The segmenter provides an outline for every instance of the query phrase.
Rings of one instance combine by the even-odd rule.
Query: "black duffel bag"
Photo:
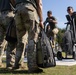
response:
[[[11,42],[17,42],[17,38],[16,31],[16,27],[14,18],[12,18],[8,26],[6,33],[6,38],[5,36],[6,41]]]
[[[53,51],[49,38],[48,38],[43,30],[42,29],[40,37],[37,44],[37,64],[39,67],[44,68],[52,67],[56,66],[56,63]]]

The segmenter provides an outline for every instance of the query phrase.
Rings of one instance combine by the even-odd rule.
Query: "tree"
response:
[[[61,47],[62,45],[62,40],[64,33],[66,29],[65,28],[61,29],[59,28],[58,27],[59,31],[57,35],[57,42],[58,42]]]

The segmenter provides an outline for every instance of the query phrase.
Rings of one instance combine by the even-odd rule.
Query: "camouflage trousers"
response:
[[[6,44],[5,39],[7,27],[8,27],[9,23],[10,22],[12,17],[14,17],[14,15],[12,11],[3,11],[2,13],[1,11],[0,20],[0,63],[2,63],[2,57]],[[7,57],[7,56],[6,55],[6,57]]]
[[[15,62],[15,58],[16,50],[16,45],[17,43],[8,42],[7,46],[6,55],[6,67],[13,67]]]
[[[51,41],[50,41],[52,45],[53,48],[55,48],[56,40],[56,34],[53,33],[52,30],[50,30],[46,33],[48,37],[48,39],[49,37]]]
[[[3,56],[5,49],[6,51],[7,41],[5,40],[4,39],[0,47],[0,67],[2,67],[3,66],[2,61]]]
[[[36,43],[38,38],[39,30],[40,32],[38,21],[38,16],[36,10],[32,5],[28,3],[29,4],[22,3],[20,5],[19,3],[16,7],[17,11],[15,17],[16,24],[17,34],[18,41],[17,46],[16,53],[15,66],[18,62],[19,63],[20,60],[23,52],[25,50],[27,39],[28,41],[28,46],[27,55],[27,59],[28,69],[31,70],[37,69],[38,67],[36,63]],[[26,37],[26,33],[28,33],[28,37]]]

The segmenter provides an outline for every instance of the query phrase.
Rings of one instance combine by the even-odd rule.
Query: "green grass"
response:
[[[5,69],[5,66],[2,68],[0,68],[0,75],[76,75],[76,65],[74,66],[59,66],[47,68],[44,68],[42,73],[28,73],[28,69],[27,68],[24,70],[20,69],[22,70],[9,71]],[[26,63],[25,65],[27,66]],[[5,63],[3,64],[5,65]]]

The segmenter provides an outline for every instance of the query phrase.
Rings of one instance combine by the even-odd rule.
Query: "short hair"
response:
[[[47,14],[52,14],[52,11],[47,11]]]
[[[68,12],[71,8],[73,11],[73,7],[72,6],[68,6],[67,9]]]

